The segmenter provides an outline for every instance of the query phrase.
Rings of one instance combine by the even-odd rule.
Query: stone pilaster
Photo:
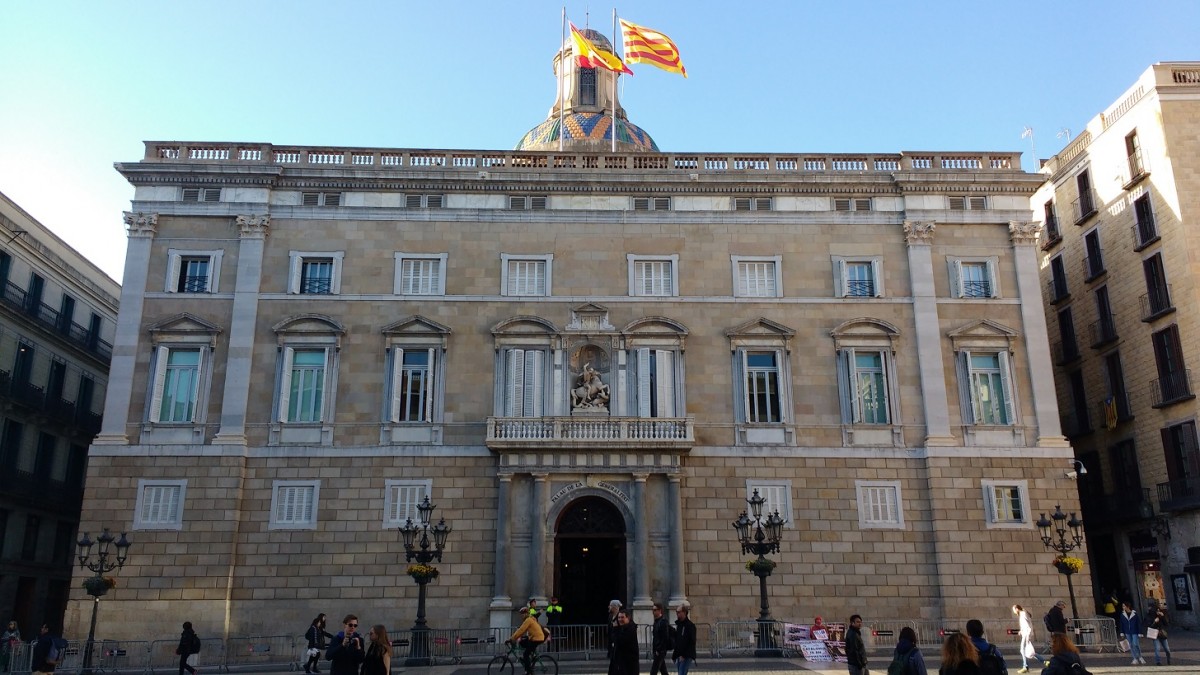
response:
[[[957,444],[950,431],[949,414],[945,374],[943,366],[940,329],[934,280],[931,246],[936,225],[932,222],[905,221],[904,225],[913,298],[916,339],[921,380],[922,405],[925,417],[926,433],[925,445],[944,446]]]
[[[213,440],[214,444],[246,445],[245,425],[252,361],[265,239],[269,231],[270,215],[239,215],[236,219],[240,236],[237,276],[234,293],[225,382],[221,410],[221,426]]]
[[[546,543],[547,535],[546,528],[548,501],[548,473],[533,473],[533,480],[531,550],[529,589],[529,596],[535,598],[543,598],[544,594],[546,571],[548,566],[546,562]]]
[[[1039,446],[1068,447],[1069,443],[1062,434],[1054,382],[1052,377],[1053,369],[1048,340],[1048,331],[1042,303],[1036,247],[1041,227],[1037,222],[1009,222],[1010,239],[1013,247],[1023,332],[1037,426]]]
[[[494,590],[489,609],[490,613],[489,626],[494,629],[507,629],[511,627],[512,600],[508,593],[507,580],[507,570],[509,559],[509,542],[511,535],[509,517],[512,488],[512,473],[500,473],[498,477],[498,492],[496,518],[495,562],[493,570],[494,576]]]
[[[123,445],[129,442],[126,430],[128,425],[137,354],[139,345],[152,244],[157,231],[158,214],[124,212],[124,220],[128,234],[128,244],[122,283],[122,294],[114,338],[101,432],[92,442],[97,445]]]
[[[648,624],[653,620],[649,618],[652,602],[649,594],[648,571],[648,520],[646,508],[646,486],[648,477],[647,473],[633,473],[632,491],[635,535],[634,544],[634,554],[632,558],[634,577],[634,586],[632,590],[632,609],[635,614],[634,619],[637,624]]]
[[[668,478],[668,501],[670,512],[670,530],[669,534],[671,582],[670,588],[669,605],[675,607],[682,603],[687,601],[685,582],[685,570],[683,544],[683,515],[681,497],[681,476],[671,474]]]

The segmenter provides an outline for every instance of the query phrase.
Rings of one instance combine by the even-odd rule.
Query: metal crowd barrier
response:
[[[225,666],[227,670],[240,669],[245,670],[259,668],[266,666],[284,667],[288,670],[300,669],[300,661],[303,657],[303,649],[308,643],[298,636],[256,636],[231,638],[224,644]],[[171,644],[171,654],[176,645]],[[201,660],[205,656],[202,649]]]
[[[150,662],[151,642],[147,641],[126,641],[98,640],[94,643],[92,661],[94,670],[107,673],[145,673],[151,670]]]
[[[750,621],[718,622],[713,626],[712,634],[713,656],[718,658],[730,656],[752,654],[759,648],[759,636],[760,622],[755,620]],[[792,650],[784,645],[783,622],[773,621],[769,623],[773,647],[780,649],[786,657]]]
[[[864,645],[869,651],[884,651],[890,654],[894,649],[899,637],[900,630],[905,627],[913,627],[913,622],[900,620],[873,620],[868,622],[864,619],[862,634]]]
[[[1120,638],[1115,621],[1108,617],[1096,616],[1098,617],[1073,619],[1072,624],[1075,631],[1075,641],[1079,646],[1095,650],[1102,653],[1106,650],[1117,651],[1118,642]]]

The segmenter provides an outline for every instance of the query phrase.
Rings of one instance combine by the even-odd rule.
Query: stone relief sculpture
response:
[[[599,372],[592,367],[589,361],[584,366],[571,393],[572,407],[578,409],[582,408],[599,409],[607,409],[610,396],[609,386],[603,382]]]

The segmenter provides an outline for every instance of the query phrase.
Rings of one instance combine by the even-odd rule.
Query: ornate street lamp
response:
[[[766,578],[771,575],[775,563],[764,556],[769,553],[779,553],[783,521],[777,510],[763,519],[762,508],[765,501],[756,488],[748,501],[751,517],[744,510],[732,525],[736,532],[744,554],[753,554],[758,556],[757,560],[747,563],[747,568],[759,578],[760,596],[760,614],[758,620],[758,640],[755,655],[762,657],[779,657],[781,652],[774,641],[773,630],[774,623],[770,615],[766,582]]]
[[[431,665],[431,652],[425,616],[426,584],[439,575],[439,570],[428,564],[434,560],[441,562],[443,550],[451,529],[442,518],[436,525],[429,526],[434,507],[427,494],[417,509],[420,522],[419,526],[409,518],[403,526],[398,528],[406,551],[406,561],[411,563],[406,571],[420,587],[416,620],[411,630],[410,652],[405,666]]]
[[[104,528],[96,543],[91,540],[87,531],[77,543],[77,556],[81,569],[89,569],[95,575],[84,579],[83,585],[87,593],[93,597],[93,604],[89,629],[82,668],[83,675],[91,675],[98,607],[100,598],[116,585],[113,577],[104,577],[105,574],[121,567],[125,564],[131,543],[123,532],[119,540],[112,536],[108,528]],[[92,560],[92,550],[98,542],[99,547],[94,560]],[[115,560],[110,560],[111,550],[115,542]]]
[[[1037,523],[1044,546],[1057,552],[1060,558],[1065,557],[1067,553],[1081,546],[1084,538],[1082,531],[1082,521],[1078,520],[1073,511],[1069,517],[1062,512],[1060,506],[1056,504],[1056,510],[1050,517],[1053,523],[1043,513]],[[1071,579],[1076,570],[1063,561],[1057,564],[1060,573],[1066,575],[1071,603],[1073,617],[1079,617]]]

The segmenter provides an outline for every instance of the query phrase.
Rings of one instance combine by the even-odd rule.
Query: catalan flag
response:
[[[570,26],[571,36],[574,42],[576,55],[579,66],[587,68],[603,68],[611,71],[633,75],[633,73],[620,58],[611,52],[601,49],[588,39],[571,22]]]
[[[680,57],[678,49],[674,42],[663,33],[620,19],[624,43],[623,55],[627,63],[647,63],[667,71],[681,74],[686,78],[687,74]]]

